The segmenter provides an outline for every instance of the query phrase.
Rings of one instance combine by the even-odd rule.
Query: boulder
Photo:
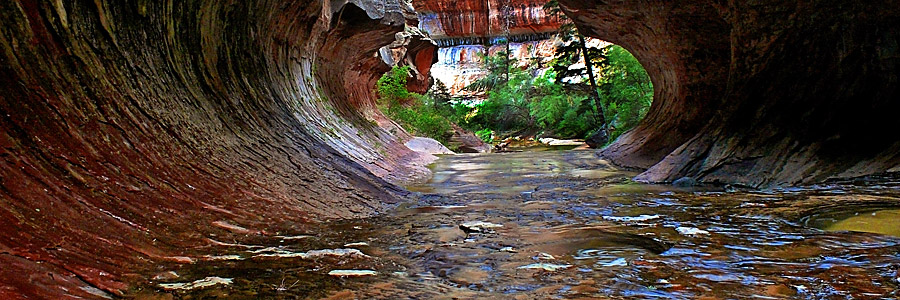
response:
[[[456,148],[458,152],[467,153],[490,153],[492,149],[490,145],[485,143],[473,133],[462,128],[455,124],[452,124],[453,135],[451,137],[449,142],[451,146]]]
[[[443,154],[456,154],[438,141],[430,138],[422,137],[415,137],[404,144],[407,146],[407,147],[416,152],[434,155]]]

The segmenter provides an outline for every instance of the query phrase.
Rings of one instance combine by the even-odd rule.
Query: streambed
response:
[[[212,250],[218,259],[207,259],[191,265],[172,266],[159,272],[175,272],[177,276],[154,279],[133,292],[142,297],[171,297],[185,299],[220,297],[243,299],[271,298],[396,299],[571,299],[575,298],[654,299],[891,299],[900,297],[900,240],[891,224],[896,224],[896,209],[887,206],[900,204],[900,180],[889,176],[818,186],[760,191],[710,187],[679,188],[630,182],[635,173],[616,168],[588,150],[445,156],[433,165],[434,177],[426,184],[409,187],[417,201],[401,205],[389,213],[375,218],[333,221],[294,236],[262,236]],[[189,283],[213,276],[227,282],[191,289],[165,290],[160,284]],[[330,276],[363,272],[361,276]],[[853,223],[851,227],[834,225],[843,222]],[[865,212],[846,215],[837,212]]]

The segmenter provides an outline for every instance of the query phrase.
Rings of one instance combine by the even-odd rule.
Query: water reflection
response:
[[[417,192],[417,202],[405,204],[386,215],[370,219],[333,221],[315,229],[315,239],[258,241],[261,247],[275,245],[294,252],[339,248],[350,243],[366,242],[367,246],[358,248],[368,257],[315,259],[254,259],[232,262],[203,262],[181,271],[181,282],[213,276],[235,279],[233,285],[177,292],[178,297],[199,297],[224,293],[234,298],[280,298],[333,296],[337,299],[448,299],[556,299],[587,298],[640,299],[881,299],[900,298],[900,239],[896,238],[897,209],[830,217],[834,222],[819,227],[843,230],[828,232],[806,226],[802,218],[829,206],[839,211],[840,203],[883,205],[900,201],[900,180],[889,178],[825,186],[764,191],[725,191],[715,188],[685,189],[662,185],[642,185],[629,180],[635,173],[616,169],[589,150],[446,156],[432,166],[435,176],[429,183],[410,189]],[[330,270],[351,268],[377,270],[378,275],[365,278],[335,278],[326,275]],[[464,233],[458,225],[468,222],[483,222],[500,225],[481,232]],[[882,234],[850,233],[857,223],[884,224]],[[282,280],[290,283],[300,279],[299,287],[276,290]]]
[[[842,210],[835,212],[816,215],[810,218],[807,222],[811,226],[829,231],[841,231],[864,232],[895,236],[900,238],[900,209],[878,209],[876,210]]]

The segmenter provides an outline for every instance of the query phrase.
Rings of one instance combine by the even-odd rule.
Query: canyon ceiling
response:
[[[136,272],[150,267],[154,261],[189,263],[197,259],[190,250],[215,242],[209,236],[237,239],[248,234],[272,234],[323,218],[367,216],[409,197],[397,184],[428,178],[426,164],[435,158],[411,151],[402,144],[409,136],[383,117],[375,107],[373,84],[389,67],[375,54],[415,19],[409,4],[393,0],[319,1],[256,0],[252,1],[53,1],[13,0],[0,2],[0,177],[0,298],[53,298],[125,293]],[[591,1],[560,0],[566,12],[586,34],[625,46],[643,63],[655,84],[655,102],[644,122],[602,152],[619,165],[647,169],[638,179],[666,182],[690,175],[700,181],[740,184],[756,187],[819,182],[830,179],[900,170],[900,118],[896,118],[900,67],[900,1]],[[428,1],[415,2],[415,7],[432,14],[446,36],[485,37],[499,32],[485,1]],[[524,30],[541,31],[540,24],[519,13],[514,24]],[[529,1],[514,1],[519,12],[536,12]]]

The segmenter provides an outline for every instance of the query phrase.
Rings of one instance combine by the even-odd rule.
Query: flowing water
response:
[[[142,297],[160,297],[166,293],[182,299],[223,298],[252,299],[263,298],[404,299],[897,299],[900,295],[900,241],[898,228],[900,197],[900,179],[884,177],[818,186],[761,191],[709,188],[676,188],[671,186],[638,184],[628,180],[637,173],[616,169],[592,152],[576,150],[445,156],[433,166],[434,178],[426,184],[410,187],[417,201],[399,206],[390,213],[375,218],[329,222],[300,236],[262,237],[219,249],[216,259],[174,269],[178,277],[156,279],[134,293]],[[164,289],[157,284],[203,280],[214,283],[191,289]],[[375,275],[360,277],[328,276],[334,270],[373,270]],[[316,249],[352,249],[321,255]]]

